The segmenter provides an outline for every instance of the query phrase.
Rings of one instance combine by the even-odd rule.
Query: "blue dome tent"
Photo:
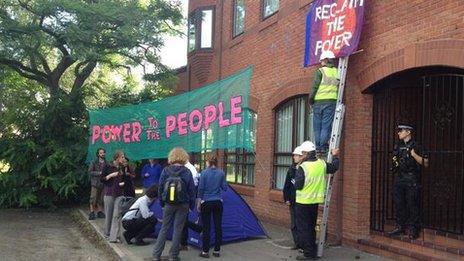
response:
[[[222,238],[223,244],[250,239],[264,237],[268,237],[263,227],[249,206],[241,196],[229,185],[227,191],[222,194],[224,207],[222,223],[223,233]],[[199,233],[189,230],[189,236],[188,240],[189,244],[198,247],[202,247],[202,241],[201,236]],[[162,218],[162,210],[158,201],[149,208],[155,213],[155,217]],[[196,210],[189,212],[189,221],[196,222],[199,220],[199,214]],[[211,244],[214,245],[214,227],[212,223],[211,228]],[[157,224],[155,228],[155,233],[158,234],[162,224]],[[168,239],[172,239],[172,231],[168,234]],[[201,225],[201,220],[199,224]]]

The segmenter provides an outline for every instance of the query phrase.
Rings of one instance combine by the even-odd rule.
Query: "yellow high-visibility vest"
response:
[[[315,101],[320,100],[331,100],[329,99],[337,100],[338,96],[338,87],[339,81],[338,76],[338,72],[337,68],[333,67],[322,67],[318,70],[320,70],[322,74],[322,79],[316,94],[314,98]]]
[[[303,204],[310,204],[323,203],[325,195],[325,185],[326,164],[323,160],[319,159],[316,161],[308,162],[310,161],[303,162],[300,166],[304,170],[305,176],[304,187],[300,190],[296,190],[296,203]]]

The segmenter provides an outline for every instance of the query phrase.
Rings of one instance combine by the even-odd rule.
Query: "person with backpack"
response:
[[[173,231],[172,244],[169,253],[169,260],[178,260],[179,248],[183,229],[189,210],[193,210],[195,205],[195,188],[193,178],[191,172],[184,166],[189,159],[187,152],[180,147],[176,147],[169,152],[168,159],[169,166],[162,171],[159,184],[158,195],[160,199],[160,204],[163,209],[163,223],[153,250],[153,260],[161,260],[161,255],[164,249],[167,233],[171,226],[173,226]]]
[[[124,238],[128,244],[132,244],[131,240],[135,237],[135,245],[145,245],[150,244],[142,240],[146,237],[150,236],[154,232],[154,228],[157,222],[156,218],[149,208],[151,204],[155,201],[158,196],[158,186],[155,184],[148,188],[145,195],[137,199],[127,210],[123,210],[122,225],[125,230],[126,230],[123,234]]]
[[[217,168],[217,159],[215,155],[211,154],[207,156],[206,166],[208,167],[201,173],[198,188],[198,197],[200,203],[198,207],[203,224],[202,244],[202,251],[198,256],[205,258],[209,258],[210,238],[211,215],[213,217],[215,232],[215,243],[213,255],[216,257],[220,257],[220,249],[222,241],[222,219],[223,209],[222,192],[227,190],[228,185],[226,181],[224,172],[221,169]]]

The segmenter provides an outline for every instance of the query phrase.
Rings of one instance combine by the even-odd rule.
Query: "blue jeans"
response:
[[[313,112],[313,127],[315,138],[316,151],[328,151],[329,147],[328,143],[330,138],[335,111],[336,106],[336,102],[325,102],[323,103],[316,103],[312,106]]]

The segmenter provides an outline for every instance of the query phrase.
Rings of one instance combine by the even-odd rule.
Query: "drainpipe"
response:
[[[190,91],[191,89],[191,66],[189,62],[187,62],[187,69],[188,85],[188,90],[186,91]]]
[[[338,186],[337,193],[337,207],[336,226],[335,238],[337,246],[338,245],[342,245],[343,233],[343,176],[339,174],[338,176],[337,185]],[[343,173],[343,165],[342,167],[339,171],[339,173]]]
[[[223,42],[223,29],[224,11],[224,0],[220,0],[220,11],[221,9],[220,16],[220,32],[219,51],[219,60],[218,62],[219,66],[218,75],[218,79],[221,80],[222,78],[222,60]]]
[[[220,4],[220,20],[219,26],[220,33],[219,46],[218,63],[218,80],[222,80],[222,61],[223,41],[223,25],[224,15],[223,17],[224,11],[224,0],[219,0],[221,1],[216,2]],[[225,155],[224,151],[220,152],[218,151],[220,150],[216,150],[216,158],[217,156],[220,160],[221,159],[219,164],[221,168],[222,167],[224,160],[224,155]]]

